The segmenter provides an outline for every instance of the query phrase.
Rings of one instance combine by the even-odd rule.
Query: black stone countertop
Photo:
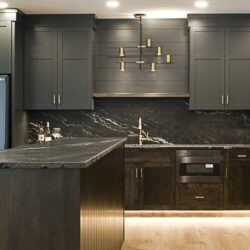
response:
[[[125,144],[125,148],[151,149],[158,148],[180,149],[222,149],[244,148],[250,148],[250,144],[145,144],[141,145],[137,144]]]
[[[40,143],[42,144],[27,145],[23,146],[13,149],[5,150],[0,152],[0,168],[84,168],[88,167],[100,159],[119,146],[126,142],[126,138],[64,138],[55,141]]]

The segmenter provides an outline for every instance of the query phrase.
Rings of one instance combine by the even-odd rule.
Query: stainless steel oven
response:
[[[202,150],[176,150],[176,174],[177,182],[221,182],[223,178],[223,154],[221,150]]]

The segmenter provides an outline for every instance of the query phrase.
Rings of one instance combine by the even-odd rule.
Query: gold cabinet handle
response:
[[[200,200],[205,199],[205,197],[203,196],[195,196],[195,199]]]
[[[53,104],[56,104],[56,96],[57,95],[53,94]]]
[[[61,96],[62,95],[58,94],[58,104],[61,104]]]
[[[225,178],[228,178],[228,168],[226,166],[225,173]]]
[[[243,155],[237,155],[238,158],[246,158],[248,156],[244,154],[245,155],[241,154]]]
[[[141,180],[143,177],[143,168],[141,168],[141,173],[140,171],[141,175]]]
[[[138,178],[138,169],[137,168],[135,169],[136,179]]]
[[[226,104],[229,105],[229,95],[227,95],[226,100]]]
[[[224,104],[224,94],[222,94],[222,100],[221,101],[223,106]]]

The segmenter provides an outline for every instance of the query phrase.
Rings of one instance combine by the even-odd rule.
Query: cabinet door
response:
[[[140,169],[139,176],[141,180],[140,193],[140,208],[146,210],[154,210],[169,209],[173,209],[174,207],[175,180],[175,167],[145,167]]]
[[[125,169],[125,209],[130,210],[135,210],[139,209],[139,168],[134,167],[130,167],[126,166]]]
[[[220,28],[208,28],[192,27],[190,35],[190,103],[190,109],[197,110],[219,110],[224,109],[224,30]]]
[[[57,109],[56,99],[57,93],[57,27],[32,27],[26,29],[25,36],[25,109]]]
[[[11,22],[4,21],[0,21],[0,74],[10,74],[11,72]]]
[[[92,51],[91,44],[91,34],[90,30],[86,28],[76,27],[63,27],[58,29],[58,79],[59,109],[93,109],[92,96],[92,90],[91,51]]]
[[[227,209],[250,209],[250,181],[249,183],[250,177],[250,161],[237,161],[233,162],[233,161],[228,164],[228,177],[226,180],[226,205]]]
[[[250,100],[249,96],[250,90],[250,28],[231,28],[226,30],[226,55],[225,59],[226,85],[226,90],[227,102],[226,108],[233,110],[246,109],[250,109]]]

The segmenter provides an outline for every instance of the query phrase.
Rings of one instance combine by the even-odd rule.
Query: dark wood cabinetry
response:
[[[125,207],[129,210],[169,210],[173,209],[184,210],[210,210],[233,209],[250,209],[250,149],[246,148],[242,148],[213,150],[194,150],[142,149],[137,149],[127,148],[125,156]],[[197,156],[196,162],[202,163],[204,158],[212,164],[211,157],[220,163],[219,179],[214,180],[210,175],[200,178],[192,178],[182,181],[178,178],[178,174],[179,158],[185,156],[185,151],[187,154],[187,161],[195,161],[190,157],[194,152]]]
[[[178,183],[176,187],[176,208],[182,210],[214,210],[223,209],[223,186],[222,184],[200,183]]]
[[[147,210],[174,209],[175,178],[174,157],[174,151],[170,150],[142,150],[126,149],[125,166],[125,208],[130,210],[143,209]]]
[[[225,205],[227,209],[250,209],[250,181],[249,183],[250,177],[250,150],[230,150],[228,158],[226,165],[227,165],[227,172],[225,180]]]
[[[53,109],[70,110],[93,109],[92,88],[92,55],[93,29],[88,22],[84,28],[84,20],[72,20],[69,16],[69,23],[63,21],[55,15],[52,15],[53,22],[47,17],[41,17],[42,21],[37,17],[26,27],[25,38],[25,108],[29,110],[49,110]]]

